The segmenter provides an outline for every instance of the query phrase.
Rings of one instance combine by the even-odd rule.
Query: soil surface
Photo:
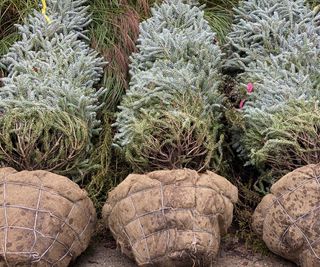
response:
[[[212,266],[213,267],[267,267],[294,267],[297,266],[271,253],[267,255],[263,255],[258,252],[254,252],[246,248],[244,244],[234,240],[236,239],[231,237],[223,241],[219,255],[216,261]],[[105,234],[101,234],[101,230],[93,239],[89,247],[84,254],[79,257],[72,267],[138,267],[135,263],[122,254],[116,247],[116,244],[111,235],[111,234],[105,231]]]

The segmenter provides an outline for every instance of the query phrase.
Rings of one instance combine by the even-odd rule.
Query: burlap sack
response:
[[[238,195],[237,188],[224,178],[211,172],[200,174],[193,170],[185,169],[184,170],[156,171],[143,175],[131,174],[117,187],[109,193],[109,197],[103,209],[103,215],[105,222],[125,254],[135,259],[139,266],[163,266],[167,267],[174,266],[209,266],[217,254],[220,243],[220,235],[226,232],[231,223],[233,214],[233,204],[237,201]]]
[[[87,248],[91,236],[93,232],[96,219],[96,214],[92,203],[85,192],[74,183],[65,177],[61,176],[45,171],[26,171],[18,172],[11,168],[1,168],[0,174],[0,266],[51,266],[62,267],[66,266]]]
[[[262,201],[258,206],[253,216],[253,228],[262,238],[271,251],[283,257],[295,262],[300,266],[307,267],[320,267],[320,165],[309,165],[298,169],[286,175],[277,182],[271,188],[271,193],[264,197]]]

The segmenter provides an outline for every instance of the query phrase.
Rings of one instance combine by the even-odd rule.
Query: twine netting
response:
[[[275,253],[295,262],[300,266],[307,267],[320,266],[320,169],[320,165],[311,164],[300,168],[286,175],[271,187],[271,194],[267,195],[258,206],[253,217],[253,226],[257,233],[261,235],[267,246]]]
[[[233,205],[237,200],[237,189],[224,178],[211,172],[199,175],[196,171],[185,169],[184,170],[160,171],[151,172],[145,175],[131,174],[119,186],[109,193],[109,198],[103,210],[104,219],[121,248],[123,253],[135,259],[139,266],[171,266],[174,261],[174,266],[201,266],[210,264],[216,256],[220,243],[220,235],[226,232],[232,221]]]
[[[86,249],[90,240],[96,220],[96,214],[92,203],[87,194],[71,181],[65,177],[54,174],[44,171],[26,171],[18,172],[11,168],[1,168],[0,173],[0,262],[10,266],[14,266],[22,264],[24,266],[68,266],[71,260],[73,260]]]

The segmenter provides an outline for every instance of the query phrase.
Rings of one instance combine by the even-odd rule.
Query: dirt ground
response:
[[[247,249],[243,243],[227,240],[222,243],[220,254],[216,261],[212,267],[243,267],[241,266],[250,267],[295,267],[295,265],[270,253],[270,255],[261,255],[261,253],[255,253]],[[136,267],[137,265],[122,254],[116,247],[116,244],[109,232],[104,234],[100,234],[93,238],[90,246],[84,254],[78,258],[78,260],[71,267]]]

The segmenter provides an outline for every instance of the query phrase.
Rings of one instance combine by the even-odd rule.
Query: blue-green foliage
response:
[[[204,18],[204,13],[199,7],[183,3],[183,1],[172,0],[155,7],[152,11],[152,17],[140,24],[140,35],[138,41],[139,52],[132,55],[130,69],[131,77],[130,88],[120,106],[120,111],[115,124],[118,129],[115,139],[115,143],[124,149],[129,162],[141,169],[145,169],[148,164],[150,165],[151,158],[157,157],[169,142],[171,144],[169,150],[174,150],[174,145],[179,146],[176,140],[186,138],[186,133],[177,134],[173,128],[182,121],[195,120],[195,116],[199,116],[199,121],[205,118],[209,124],[209,128],[204,131],[211,132],[210,128],[216,129],[211,140],[204,141],[203,145],[212,150],[216,150],[215,154],[219,153],[217,147],[213,148],[212,143],[219,143],[219,137],[216,133],[222,106],[222,95],[217,91],[220,83],[219,72],[219,65],[221,58],[221,51],[215,43],[215,35],[211,30]],[[150,123],[157,124],[156,119],[167,118],[168,133],[172,130],[171,137],[164,140],[159,137],[158,150],[147,151],[152,145],[141,138],[136,140],[137,136],[145,135],[145,140],[151,140],[151,136],[159,129],[150,130]],[[154,164],[157,168],[172,167],[182,167],[188,165],[184,160],[190,151],[189,163],[192,159],[192,153],[186,146],[184,151],[177,152],[177,164],[169,160],[165,163]],[[190,108],[190,113],[184,113],[185,118],[174,116],[181,111],[177,99],[184,99],[186,105],[194,105],[189,97],[193,95],[200,108],[196,109]],[[197,166],[194,168],[201,168],[204,166]],[[209,165],[210,159],[205,165]],[[138,153],[137,149],[143,150]],[[192,139],[196,137],[188,136]],[[202,155],[206,157],[206,152]],[[205,138],[210,139],[209,135]]]
[[[298,40],[294,35],[301,34],[305,34],[310,33],[310,29],[308,25],[313,22],[313,13],[303,0],[285,0],[281,1],[275,0],[255,0],[247,1],[248,0],[239,2],[239,7],[235,8],[235,17],[231,32],[227,37],[228,56],[224,67],[231,68],[240,69],[244,70],[250,63],[254,62],[260,58],[268,57],[270,54],[275,55],[281,54],[283,49],[289,48],[293,45],[292,41],[296,43]]]
[[[89,48],[83,40],[85,29],[90,20],[83,0],[74,1],[70,0],[60,1],[50,0],[48,4],[48,15],[52,22],[48,23],[42,14],[36,11],[26,20],[24,25],[19,25],[19,31],[22,37],[21,41],[15,43],[2,61],[7,67],[8,77],[3,80],[4,86],[0,92],[0,107],[6,110],[15,107],[41,106],[47,109],[59,109],[83,117],[94,129],[98,123],[95,117],[95,113],[98,109],[97,100],[99,93],[93,88],[93,84],[100,79],[102,72],[102,59],[98,57],[96,52]]]
[[[28,17],[23,25],[18,25],[21,41],[16,42],[2,60],[8,72],[8,77],[3,79],[4,86],[0,89],[0,106],[2,114],[0,121],[1,127],[0,142],[1,146],[0,159],[3,165],[8,165],[23,169],[43,168],[66,174],[79,172],[82,176],[89,166],[84,167],[88,162],[88,153],[91,146],[91,137],[99,131],[99,122],[96,117],[96,113],[100,107],[97,99],[104,89],[96,90],[93,86],[100,78],[103,71],[103,61],[86,43],[85,29],[90,22],[90,17],[87,13],[88,7],[85,6],[86,0],[47,0],[47,15],[50,19],[49,23],[40,12],[34,11],[33,15]],[[39,116],[31,121],[30,116]]]

